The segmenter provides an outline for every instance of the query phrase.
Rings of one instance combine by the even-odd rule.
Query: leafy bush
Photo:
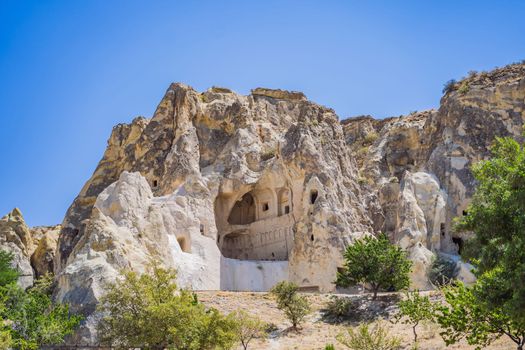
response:
[[[479,295],[487,283],[489,288],[493,288],[496,293],[498,290],[498,286],[493,285],[493,276],[482,276],[471,289],[467,287],[459,281],[455,286],[448,286],[443,289],[444,294],[447,305],[436,305],[436,319],[443,330],[440,334],[447,345],[453,344],[465,337],[469,345],[476,345],[477,350],[485,348],[495,340],[505,335],[518,345],[517,350],[523,350],[525,343],[525,325],[514,319],[500,307],[491,306]]]
[[[350,315],[351,313],[356,311],[357,307],[356,303],[349,298],[343,297],[331,296],[329,301],[326,303],[324,311],[324,318],[330,318],[341,319]]]
[[[409,275],[412,263],[407,257],[405,252],[399,247],[391,243],[385,234],[381,234],[377,238],[368,236],[363,239],[357,240],[354,244],[347,247],[344,255],[345,265],[342,271],[338,272],[337,276],[336,285],[343,287],[347,287],[362,283],[371,287],[367,288],[372,291],[374,301],[377,297],[378,290],[400,290],[408,287],[410,283]]]
[[[325,350],[335,350],[335,348],[333,344],[328,344],[325,346]]]
[[[368,144],[372,144],[373,143],[379,138],[379,134],[375,132],[371,132],[367,134],[364,139],[364,143]]]
[[[417,336],[416,327],[423,321],[429,321],[433,319],[433,311],[434,313],[433,305],[428,296],[423,296],[417,291],[412,292],[406,292],[404,301],[403,299],[398,303],[399,311],[398,315],[396,315],[396,322],[400,322],[412,325],[412,328],[414,336],[414,343],[417,343]]]
[[[363,324],[358,327],[356,332],[351,328],[347,328],[347,334],[341,334],[337,336],[337,340],[348,348],[354,350],[393,350],[400,349],[400,338],[390,336],[388,331],[380,322],[370,327],[370,324]]]
[[[12,255],[0,250],[0,349],[7,347],[18,349],[36,349],[44,345],[53,345],[62,343],[65,337],[73,332],[80,322],[82,317],[70,314],[68,305],[62,304],[53,304],[51,300],[53,278],[49,274],[35,281],[34,285],[25,291],[16,284],[18,272],[11,267]]]
[[[445,94],[449,93],[455,90],[456,85],[457,81],[455,79],[451,79],[444,84],[444,89],[443,87],[442,93]]]
[[[184,290],[178,290],[175,281],[176,274],[174,270],[161,268],[158,263],[152,263],[147,273],[140,275],[134,272],[128,271],[123,273],[123,279],[107,285],[105,295],[100,299],[99,310],[105,315],[98,325],[99,340],[104,344],[109,344],[121,348],[134,348],[138,346],[150,348],[170,348],[194,350],[209,349],[231,349],[236,342],[238,326],[234,319],[234,315],[224,316],[215,309],[206,309],[203,304],[199,303],[194,293]]]
[[[450,284],[456,277],[456,263],[449,259],[447,259],[440,255],[436,256],[438,257],[433,258],[431,265],[428,270],[427,275],[429,282],[433,285],[438,287]]]
[[[304,318],[310,311],[310,306],[307,297],[297,294],[298,287],[295,283],[284,281],[277,283],[271,290],[271,293],[276,297],[278,309],[282,310],[292,324],[294,330],[297,330],[297,328]]]
[[[258,338],[264,336],[264,331],[265,325],[259,318],[251,316],[243,310],[238,310],[232,314],[233,319],[235,319],[236,323],[236,333],[237,339],[241,344],[243,346],[244,350],[248,349],[248,345],[254,338]]]

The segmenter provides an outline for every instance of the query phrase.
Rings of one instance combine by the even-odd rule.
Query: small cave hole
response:
[[[190,248],[187,240],[183,237],[178,237],[177,240],[180,246],[182,251],[188,253],[190,252]]]
[[[463,239],[458,237],[452,237],[452,242],[458,246],[458,254],[461,254],[463,249]]]
[[[441,236],[445,236],[445,223],[441,223],[440,226],[440,230]]]
[[[264,211],[268,211],[269,209],[269,204],[267,203],[263,203],[262,210]]]
[[[153,182],[153,186],[154,188],[158,187],[158,180],[154,180]]]
[[[314,204],[318,197],[318,191],[316,190],[312,190],[310,193],[310,203],[313,204]]]
[[[467,216],[468,215],[468,211],[464,210],[463,209],[462,214],[463,216]]]
[[[275,257],[275,256],[274,252],[271,253],[272,257],[276,258]]]
[[[290,206],[288,205],[286,205],[284,209],[285,214],[289,214],[290,210]]]
[[[204,225],[202,224],[200,224],[200,232],[203,236],[205,233]]]
[[[310,237],[310,239],[313,243],[314,239],[314,237],[313,233]]]

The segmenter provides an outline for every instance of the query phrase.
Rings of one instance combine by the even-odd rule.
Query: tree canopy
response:
[[[369,236],[358,240],[352,245],[348,246],[344,254],[345,263],[342,271],[338,272],[337,276],[336,285],[343,287],[347,287],[359,284],[365,284],[365,288],[367,288],[373,292],[373,298],[376,299],[378,291],[383,290],[400,290],[408,287],[410,283],[409,273],[411,269],[412,263],[407,257],[405,252],[399,247],[391,243],[385,234],[381,234],[377,238]]]

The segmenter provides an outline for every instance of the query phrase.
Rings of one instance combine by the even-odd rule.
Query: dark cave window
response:
[[[269,209],[269,204],[267,203],[263,203],[262,210],[264,211],[268,211]]]
[[[314,204],[316,200],[318,197],[318,191],[316,190],[312,190],[310,194],[310,203],[313,204]]]
[[[285,214],[289,214],[290,210],[290,206],[286,205],[288,206],[285,206],[285,211],[284,209]]]
[[[205,229],[204,231],[204,225],[202,224],[200,224],[200,232],[203,236],[204,234]]]
[[[468,215],[468,211],[464,210],[463,209],[462,214],[463,216],[467,216]]]
[[[452,242],[458,246],[458,253],[461,254],[463,249],[463,240],[461,238],[457,237],[453,237],[452,240]]]
[[[159,181],[155,180],[153,182],[153,187],[157,187],[158,186],[158,182]]]
[[[440,230],[441,236],[445,236],[445,223],[441,223],[440,226]]]
[[[314,237],[313,233],[310,237],[310,240],[313,241],[314,241]]]

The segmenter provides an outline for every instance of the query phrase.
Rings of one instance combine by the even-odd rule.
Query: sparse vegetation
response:
[[[463,80],[460,85],[458,89],[458,92],[461,94],[465,94],[470,90],[470,86],[468,80]]]
[[[364,143],[369,145],[373,143],[379,138],[379,134],[376,132],[371,132],[367,134],[364,139]]]
[[[293,329],[296,330],[305,317],[310,311],[310,306],[306,297],[302,296],[297,293],[298,287],[294,282],[281,281],[272,288],[271,293],[276,297],[277,303],[277,307],[284,312],[286,316],[292,324]]]
[[[455,90],[457,81],[454,79],[450,79],[452,80],[447,81],[444,85],[442,92],[443,94],[447,94]]]
[[[399,308],[399,312],[396,318],[396,322],[400,322],[411,325],[412,327],[414,338],[414,343],[417,347],[417,339],[418,337],[416,329],[419,324],[424,321],[430,321],[433,319],[434,307],[428,296],[423,296],[417,291],[405,293],[405,299],[400,301],[398,304]]]
[[[353,245],[348,246],[344,254],[345,264],[343,270],[337,274],[336,285],[343,287],[347,287],[363,283],[365,287],[373,293],[373,299],[375,300],[380,290],[401,290],[408,287],[410,283],[409,272],[410,272],[412,263],[407,257],[405,252],[398,246],[391,243],[385,234],[381,234],[377,238],[369,236],[356,241]]]
[[[237,339],[242,345],[244,350],[247,350],[249,344],[253,339],[262,337],[264,333],[265,324],[258,318],[250,315],[243,310],[239,310],[232,314],[233,319],[235,319],[236,323],[236,328],[235,328]]]
[[[393,350],[400,349],[400,339],[396,337],[390,336],[388,331],[380,322],[373,325],[365,324],[360,325],[356,331],[349,327],[346,334],[342,334],[338,335],[337,340],[348,348],[354,350]]]
[[[431,265],[428,270],[427,275],[429,282],[434,286],[438,287],[450,284],[456,277],[456,263],[449,259],[447,259],[440,255],[434,258]]]
[[[358,305],[353,300],[348,297],[343,297],[331,296],[329,301],[326,305],[324,312],[324,318],[334,319],[338,321],[348,316],[352,313],[356,311]]]

